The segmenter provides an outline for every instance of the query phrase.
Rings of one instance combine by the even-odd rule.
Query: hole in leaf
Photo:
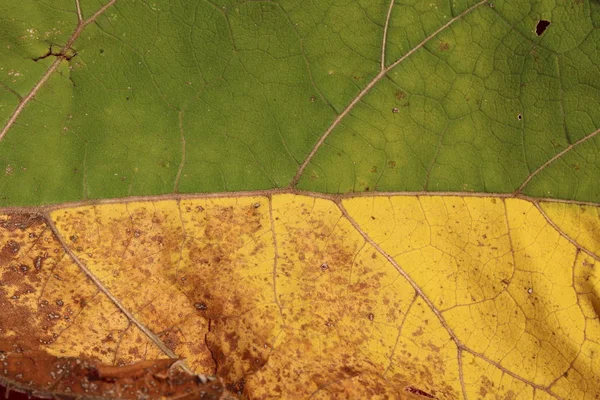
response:
[[[517,117],[519,119],[517,120],[522,120],[523,117],[522,114],[519,113]]]
[[[546,20],[540,20],[536,26],[536,32],[537,36],[541,36],[546,30],[549,26],[550,26],[551,22]]]

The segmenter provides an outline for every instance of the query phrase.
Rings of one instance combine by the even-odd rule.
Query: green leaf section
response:
[[[569,150],[533,176],[522,192],[534,196],[600,201],[600,156],[600,135],[593,136],[600,126],[600,29],[600,4],[596,1],[497,1],[478,5],[473,1],[396,1],[392,7],[385,46],[387,74],[380,74],[384,29],[390,3],[386,1],[290,0],[275,2],[208,1],[148,2],[119,0],[83,30],[72,46],[75,56],[65,59],[23,109],[0,143],[0,205],[23,205],[162,193],[254,190],[288,186],[307,158],[297,188],[325,192],[372,191],[474,191],[504,193],[515,191],[538,169],[562,151]],[[77,28],[76,0],[46,2],[9,0],[0,4],[0,122],[3,126],[56,58],[56,54]],[[107,2],[81,1],[84,19],[91,16]],[[377,82],[350,110],[345,109],[374,78]],[[552,22],[540,37],[534,28],[541,18]],[[334,128],[312,158],[311,152],[333,123]],[[335,125],[336,116],[348,111]]]
[[[597,130],[600,124],[600,77],[597,45],[600,33],[591,22],[598,21],[598,3],[568,2],[557,4],[546,2],[496,2],[479,7],[428,41],[412,55],[392,70],[363,99],[332,133],[312,161],[300,183],[300,188],[330,192],[365,191],[470,191],[503,193],[516,191],[529,175],[565,148]],[[600,178],[598,152],[599,136],[574,148],[534,178],[524,192],[535,196],[600,201],[600,190],[595,183]],[[464,9],[451,10],[447,2],[393,8],[390,29],[390,63],[417,46],[429,35]],[[546,33],[537,37],[535,27],[541,17],[553,21]]]

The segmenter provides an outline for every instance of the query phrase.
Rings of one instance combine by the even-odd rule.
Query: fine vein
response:
[[[588,250],[577,242],[576,240],[572,238],[553,221],[543,209],[540,204],[536,201],[532,202],[540,213],[544,218],[548,224],[554,228],[559,234],[573,245],[578,249],[585,253],[600,263],[600,256]]]
[[[445,24],[424,39],[416,46],[386,68],[385,65],[381,70],[358,94],[334,120],[321,137],[302,164],[288,187],[295,187],[300,179],[304,171],[316,153],[331,133],[360,101],[386,74],[426,44],[437,35],[455,22],[471,12],[475,9],[489,1],[483,0],[469,8],[457,16],[451,19]],[[381,64],[384,64],[385,42],[382,54]],[[391,9],[392,3],[387,13],[391,13]],[[387,29],[384,29],[384,35],[387,35]],[[386,26],[389,22],[387,19]]]
[[[522,184],[516,191],[515,194],[521,193],[531,180],[539,173],[566,153],[570,151],[575,147],[597,136],[600,132],[600,128],[595,131],[587,135],[581,139],[574,143],[573,143],[555,155],[528,176]]]
[[[44,215],[46,222],[65,251],[91,281],[97,286],[100,291],[106,295],[121,312],[148,337],[151,341],[157,345],[164,354],[173,359],[179,359],[180,357],[167,347],[164,342],[157,337],[154,333],[137,319],[104,285],[79,258],[75,254],[67,244],[49,214]],[[185,364],[181,364],[181,368],[190,374],[194,374]]]
[[[179,190],[179,185],[183,169],[185,165],[186,159],[186,141],[183,126],[183,116],[184,110],[180,110],[178,116],[178,121],[180,133],[181,147],[181,160],[175,180],[173,192],[178,194]]]
[[[76,2],[79,22],[74,32],[63,47],[56,58],[40,79],[26,96],[22,98],[18,105],[0,132],[0,142],[2,140],[18,118],[21,113],[28,104],[36,95],[40,89],[49,79],[59,66],[64,59],[66,59],[66,55],[75,41],[81,34],[86,26],[92,23],[107,9],[114,4],[118,0],[110,0],[89,18],[85,20],[82,19],[79,1]]]
[[[385,68],[385,57],[387,38],[388,33],[389,25],[391,18],[392,11],[395,1],[396,0],[391,0],[388,9],[384,26],[383,33],[383,37],[381,49],[380,65],[380,69],[382,72]]]

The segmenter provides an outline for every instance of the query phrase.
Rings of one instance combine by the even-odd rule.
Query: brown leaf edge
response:
[[[216,378],[206,378],[184,372],[178,366],[178,360],[172,359],[147,360],[124,366],[111,366],[88,359],[57,357],[42,351],[4,351],[0,348],[0,367],[5,376],[0,376],[0,385],[6,387],[5,399],[13,391],[40,398],[71,399],[111,399],[118,398],[141,399],[225,399],[230,397],[222,381]]]

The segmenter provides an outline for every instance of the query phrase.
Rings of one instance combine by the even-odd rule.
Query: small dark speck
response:
[[[523,118],[522,114],[520,112],[517,117],[519,119],[517,120],[522,120]]]
[[[537,23],[536,28],[536,34],[537,36],[541,36],[546,30],[549,26],[550,26],[551,22],[546,20],[541,20]]]
[[[99,50],[101,54],[104,53],[104,49],[101,49]]]

